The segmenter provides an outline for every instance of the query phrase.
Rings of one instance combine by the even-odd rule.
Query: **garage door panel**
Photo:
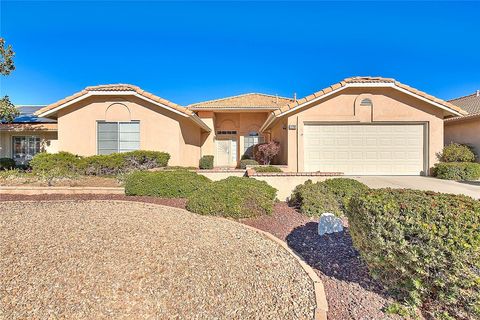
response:
[[[309,124],[304,126],[304,155],[305,171],[326,171],[343,172],[347,174],[382,175],[419,175],[424,169],[424,125],[317,125]]]

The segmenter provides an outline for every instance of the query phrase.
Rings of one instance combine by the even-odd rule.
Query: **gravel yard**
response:
[[[13,202],[0,202],[0,318],[49,318],[184,319],[312,319],[315,299],[311,281],[295,259],[276,243],[233,222],[189,213],[184,210],[134,202],[102,201]],[[0,200],[6,200],[5,195],[0,195]]]

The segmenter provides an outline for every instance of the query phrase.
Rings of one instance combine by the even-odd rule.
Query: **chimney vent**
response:
[[[294,95],[293,99],[294,97],[294,102],[298,101],[297,100],[297,95],[295,91]]]
[[[477,90],[476,92],[476,96],[479,97],[480,97],[480,90]]]

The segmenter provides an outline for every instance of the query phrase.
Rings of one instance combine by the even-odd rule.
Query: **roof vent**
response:
[[[480,97],[480,90],[477,90],[476,92],[476,96],[479,97]]]
[[[373,104],[371,99],[369,98],[364,98],[366,99],[362,99],[360,103],[360,106],[372,106]]]

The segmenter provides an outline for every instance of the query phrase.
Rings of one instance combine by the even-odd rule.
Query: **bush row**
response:
[[[232,177],[223,180],[212,182],[207,178],[194,172],[183,170],[173,170],[171,171],[145,172],[134,172],[128,175],[125,182],[125,191],[127,195],[154,196],[168,198],[187,198],[187,209],[193,212],[205,215],[216,215],[237,218],[242,218],[268,214],[272,212],[277,190],[270,186],[266,182],[248,178]]]
[[[367,186],[353,179],[345,178],[336,178],[332,179],[328,179],[322,182],[313,183],[311,180],[307,180],[304,184],[298,185],[294,190],[289,200],[290,204],[298,208],[299,211],[309,216],[318,216],[325,212],[329,212],[339,216],[346,212],[348,209],[348,205],[352,197],[369,189]]]
[[[354,245],[359,251],[373,276],[378,279],[389,289],[396,294],[399,301],[405,301],[411,306],[422,306],[427,314],[433,315],[433,319],[479,319],[480,312],[480,202],[469,197],[458,195],[442,194],[413,190],[374,189],[358,194],[351,199],[348,215],[350,230]]]
[[[0,158],[0,170],[9,170],[14,169],[16,165],[14,160],[10,158]]]
[[[51,153],[39,153],[30,161],[30,165],[34,173],[48,173],[52,172],[65,173],[73,173],[89,175],[114,175],[129,172],[135,170],[145,170],[167,166],[170,156],[168,153],[163,152],[138,150],[136,151],[121,153],[115,153],[107,155],[98,155],[85,157],[81,157],[67,152]]]
[[[480,177],[480,163],[470,162],[441,162],[434,165],[433,175],[441,179],[454,180],[478,180]]]

